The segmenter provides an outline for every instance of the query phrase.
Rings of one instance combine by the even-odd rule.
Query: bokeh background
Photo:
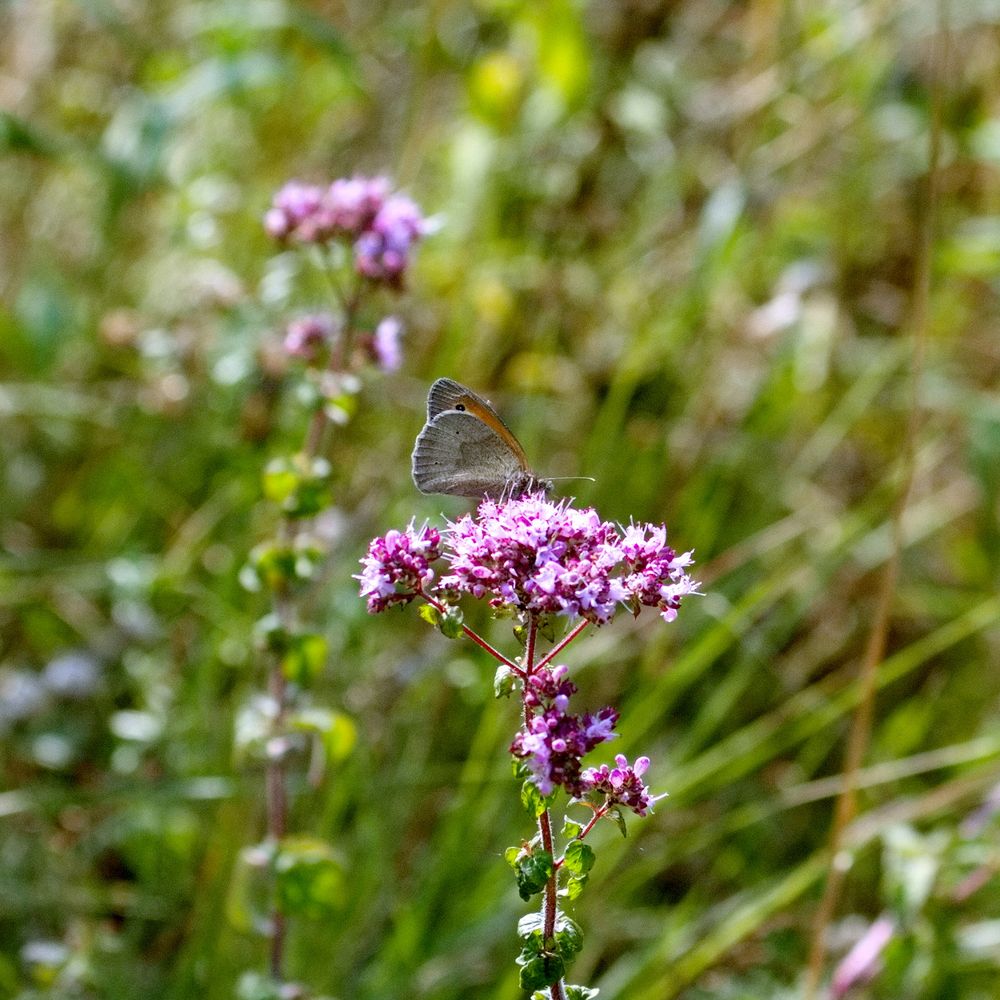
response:
[[[832,964],[881,912],[898,920],[881,976],[858,997],[990,998],[1000,980],[1000,854],[990,792],[1000,778],[999,573],[1000,12],[994,3],[685,0],[300,3],[277,0],[14,0],[0,10],[0,917],[0,996],[225,998],[265,958],[233,876],[239,852],[262,834],[261,770],[234,753],[235,722],[263,683],[251,630],[267,606],[237,582],[247,552],[276,522],[259,489],[263,463],[298,446],[304,421],[279,333],[293,311],[323,305],[323,289],[303,261],[266,240],[260,217],[283,181],[386,172],[444,224],[423,246],[397,310],[407,318],[407,359],[400,373],[368,379],[353,424],[335,437],[336,549],[311,611],[329,635],[332,658],[316,695],[352,715],[359,741],[319,789],[296,785],[292,828],[334,843],[351,887],[338,919],[294,924],[288,971],[330,997],[515,998],[518,900],[501,851],[527,833],[505,757],[516,706],[492,699],[492,668],[469,644],[450,643],[408,611],[369,619],[350,578],[370,536],[410,520],[464,510],[462,502],[416,495],[408,462],[430,380],[448,373],[497,401],[543,474],[594,476],[566,488],[609,518],[666,521],[678,549],[694,548],[706,596],[687,601],[676,623],[621,620],[576,646],[569,660],[587,703],[622,708],[620,751],[653,757],[652,784],[671,796],[625,840],[604,830],[591,887],[573,908],[588,938],[571,978],[629,1000],[798,997],[823,880],[834,799],[881,579],[896,547],[900,562],[844,894],[828,933]],[[909,500],[894,543],[892,511],[906,477],[907,433],[918,416]],[[920,310],[921,246],[930,232],[930,299]],[[933,213],[927,177],[935,118],[940,142]],[[510,643],[509,625],[482,623],[498,643]]]

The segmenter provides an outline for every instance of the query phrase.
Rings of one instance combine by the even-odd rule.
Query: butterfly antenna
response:
[[[549,480],[554,482],[559,481],[586,480],[592,482],[596,482],[595,477],[585,476],[574,476],[570,477],[547,477]]]

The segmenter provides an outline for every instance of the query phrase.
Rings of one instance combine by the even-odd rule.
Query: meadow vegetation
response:
[[[665,522],[677,551],[693,549],[702,590],[667,628],[654,614],[592,633],[571,665],[581,706],[617,705],[622,735],[602,757],[650,755],[649,786],[670,795],[621,839],[609,825],[574,915],[588,932],[572,974],[608,1000],[768,1000],[803,996],[852,731],[862,736],[856,807],[839,832],[840,893],[823,928],[822,997],[843,955],[882,916],[892,923],[879,974],[853,997],[988,1000],[1000,979],[1000,669],[1000,339],[1000,21],[994,4],[867,0],[398,3],[184,0],[174,3],[20,0],[0,11],[0,997],[230,998],[244,973],[267,966],[257,921],[262,888],[239,859],[266,829],[262,766],[239,740],[266,671],[253,637],[268,601],[240,584],[248,555],[279,521],[260,484],[266,463],[299,447],[308,418],[299,365],[281,346],[290,318],[329,306],[330,288],[309,259],[270,240],[261,220],[285,181],[386,174],[440,224],[416,256],[393,306],[406,323],[400,369],[365,375],[355,404],[329,436],[333,506],[322,522],[331,551],[304,609],[325,637],[326,665],[309,696],[345,714],[352,732],[322,772],[292,773],[290,829],[335,856],[343,885],[288,929],[287,974],[321,995],[369,1000],[514,1000],[518,990],[514,928],[524,911],[502,853],[525,832],[507,756],[517,705],[493,698],[493,664],[477,649],[396,610],[371,619],[353,577],[372,537],[391,527],[467,512],[465,501],[417,494],[409,457],[433,379],[453,376],[497,402],[540,475],[594,477],[557,488],[615,522]],[[511,623],[468,609],[477,631],[509,644]]]

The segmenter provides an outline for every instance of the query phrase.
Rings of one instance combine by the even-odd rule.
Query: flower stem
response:
[[[557,869],[553,865],[553,871],[546,884],[543,903],[543,927],[544,939],[547,947],[554,943],[557,917],[558,913],[557,902]],[[550,856],[554,856],[550,814],[547,807],[539,817],[538,822],[543,848]],[[564,994],[561,979],[550,987],[551,996],[552,1000],[564,1000]]]
[[[547,948],[554,944],[557,915],[557,888],[558,876],[555,864],[547,882],[544,892],[542,913],[544,941]],[[535,664],[535,656],[538,625],[536,615],[530,614],[525,653],[525,676],[530,676],[543,666],[543,662]],[[538,826],[544,851],[554,858],[554,849],[550,814],[547,807],[538,818]],[[565,1000],[561,979],[550,987],[551,1000]],[[530,720],[531,711],[525,702],[524,709],[524,716],[526,727]]]
[[[526,671],[513,661],[507,658],[473,630],[463,624],[461,628],[464,635],[478,645],[498,662],[506,666],[521,678],[526,677]],[[429,594],[420,589],[419,594],[429,604],[443,614],[447,609],[445,605]]]
[[[267,681],[268,693],[274,705],[271,733],[273,742],[268,755],[265,773],[265,793],[267,837],[278,850],[288,830],[289,796],[285,758],[287,750],[285,729],[290,706],[288,688],[280,657],[271,656]],[[330,272],[326,269],[344,313],[342,343],[333,347],[326,367],[327,373],[345,369],[351,364],[351,348],[358,309],[361,303],[362,285],[357,284],[351,298],[345,299]],[[275,898],[272,902],[268,923],[270,976],[275,982],[284,983],[284,961],[287,921]],[[323,448],[329,422],[323,405],[313,413],[306,431],[302,451],[307,462],[318,456]],[[293,596],[284,588],[273,597],[273,609],[284,630],[289,634],[294,629],[296,616]],[[290,544],[294,544],[302,529],[299,519],[284,516],[280,524],[279,535]]]

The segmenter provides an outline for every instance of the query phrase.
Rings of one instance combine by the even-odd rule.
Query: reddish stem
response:
[[[557,916],[557,868],[553,863],[553,871],[546,883],[543,902],[543,931],[546,948],[554,942]],[[529,617],[529,623],[525,654],[525,668],[522,676],[530,676],[542,668],[542,663],[536,664],[534,659],[537,639],[537,619],[532,613]],[[538,818],[538,823],[543,849],[553,858],[554,853],[550,814],[546,807]],[[561,979],[550,986],[551,1000],[566,1000]],[[524,707],[524,720],[527,727],[531,718],[531,711],[525,702]]]
[[[506,657],[484,639],[471,629],[463,624],[461,627],[464,635],[474,642],[500,663],[506,666],[521,678],[526,677],[526,672],[517,664]],[[447,612],[447,606],[422,590],[417,593],[430,605],[443,614]]]

